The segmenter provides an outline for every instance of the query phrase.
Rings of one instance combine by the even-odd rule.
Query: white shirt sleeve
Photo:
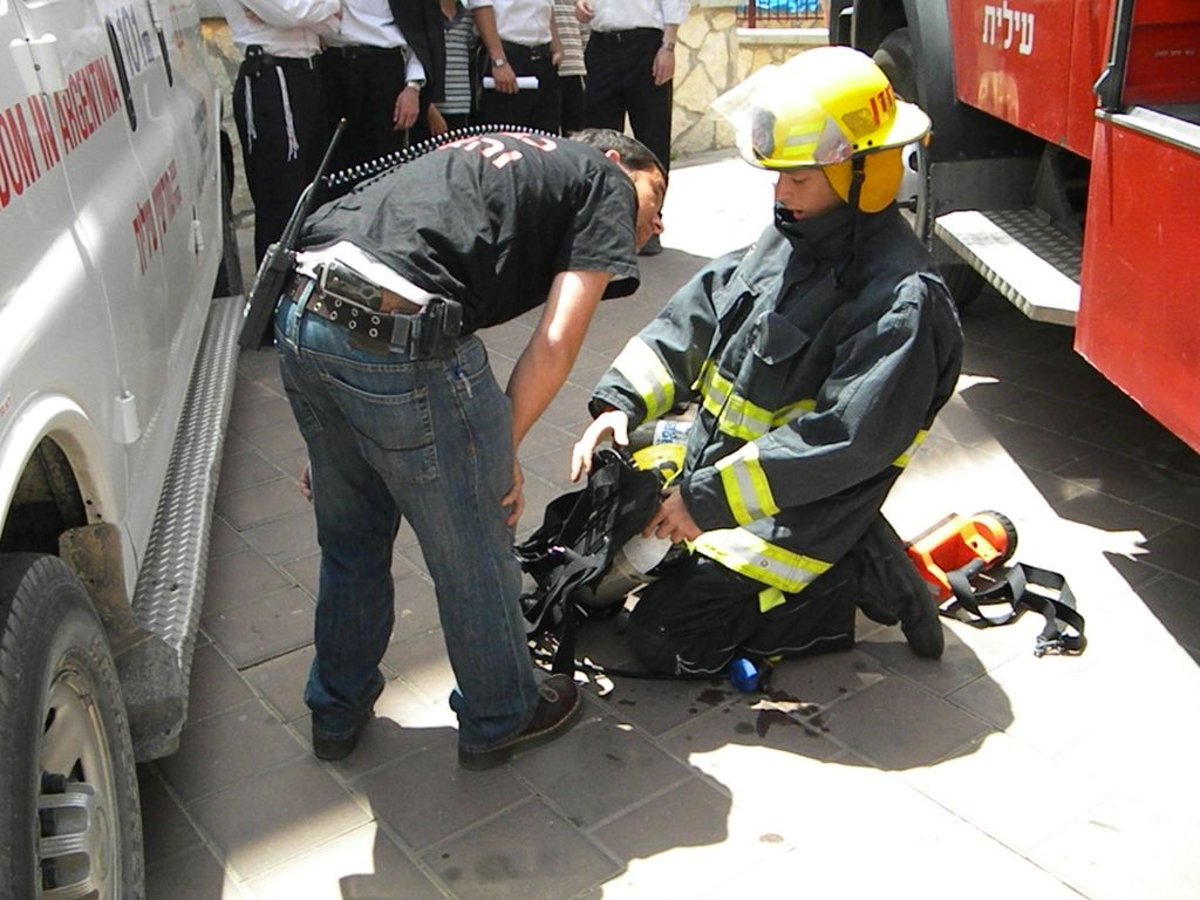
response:
[[[241,0],[244,6],[265,22],[276,27],[287,28],[306,25],[311,26],[323,23],[340,10],[340,0]]]
[[[686,22],[690,11],[690,3],[686,0],[662,0],[661,5],[664,23],[668,25],[680,25]]]

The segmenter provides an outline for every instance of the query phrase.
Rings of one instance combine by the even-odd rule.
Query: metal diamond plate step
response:
[[[943,241],[986,278],[988,282],[1033,320],[1074,326],[1080,298],[1081,242],[1059,231],[1031,210],[981,211],[968,210],[948,213],[937,218],[934,231]]]
[[[163,639],[176,656],[181,679],[167,678],[149,689],[159,691],[161,701],[155,705],[153,696],[141,700],[146,708],[181,710],[186,719],[186,694],[204,590],[210,532],[225,433],[232,399],[238,351],[237,338],[243,319],[244,296],[232,296],[213,300],[184,407],[155,521],[132,602],[138,625]],[[158,734],[167,745],[174,741],[183,725],[183,719],[175,723],[158,723]]]

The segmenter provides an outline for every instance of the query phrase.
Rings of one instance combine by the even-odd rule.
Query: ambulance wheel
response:
[[[0,881],[13,897],[67,896],[115,900],[145,897],[141,818],[134,756],[117,673],[104,630],[81,583],[60,559],[45,554],[0,555],[0,761]]]
[[[902,152],[905,172],[897,199],[909,222],[920,239],[931,249],[934,245],[934,206],[932,202],[928,150],[923,143],[907,145]],[[890,81],[896,94],[903,99],[920,104],[918,85],[918,68],[908,27],[895,29],[883,39],[873,57]],[[965,263],[942,263],[939,268],[959,311],[964,310],[981,292],[985,282],[978,272]]]

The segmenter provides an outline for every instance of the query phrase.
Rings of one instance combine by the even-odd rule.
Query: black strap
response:
[[[1007,625],[1017,621],[1027,611],[1032,610],[1043,616],[1045,624],[1035,643],[1034,655],[1040,657],[1048,653],[1079,654],[1086,648],[1085,621],[1075,608],[1075,598],[1065,578],[1059,573],[1022,563],[1015,563],[998,572],[979,574],[977,567],[968,567],[949,573],[948,578],[954,598],[939,609],[942,614],[979,628]],[[1004,604],[1009,608],[999,615],[987,615],[981,607]]]

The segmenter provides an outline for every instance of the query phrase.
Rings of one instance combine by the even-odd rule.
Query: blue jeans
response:
[[[348,332],[283,300],[275,320],[284,385],[309,452],[321,563],[314,636],[316,653],[304,694],[317,732],[335,739],[351,733],[384,685],[379,666],[394,624],[393,544],[403,516],[413,527],[435,587],[442,630],[457,684],[449,700],[459,719],[459,744],[468,750],[485,750],[527,726],[538,697],[519,604],[520,576],[500,500],[512,485],[511,406],[490,370],[485,347],[476,336],[461,337],[446,358],[414,359],[399,349],[383,355],[352,346]]]

